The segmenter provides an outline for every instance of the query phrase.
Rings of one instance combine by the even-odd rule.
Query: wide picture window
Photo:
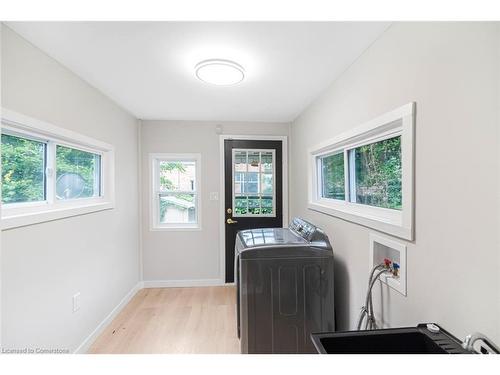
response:
[[[152,169],[153,205],[151,212],[153,216],[151,221],[153,230],[173,230],[200,229],[200,223],[199,186],[200,164],[200,154],[155,154],[151,156]]]
[[[384,115],[318,146],[311,151],[309,208],[379,230],[406,239],[413,239],[413,160],[414,102]]]
[[[1,176],[2,194],[2,228],[6,229],[106,209],[113,208],[113,147],[107,144],[44,122],[9,111],[3,110],[1,140],[1,150],[2,172]]]

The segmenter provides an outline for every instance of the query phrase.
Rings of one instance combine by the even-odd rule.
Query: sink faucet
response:
[[[471,352],[483,354],[487,353],[490,354],[500,354],[500,348],[493,343],[488,337],[483,334],[479,333],[472,333],[474,334],[467,335],[462,343],[462,347],[467,350]],[[485,352],[482,350],[479,352],[474,349],[475,342],[480,340],[487,345],[480,348],[483,349],[487,352]]]

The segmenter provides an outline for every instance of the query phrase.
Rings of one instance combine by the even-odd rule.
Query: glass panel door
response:
[[[276,217],[275,206],[275,150],[241,149],[233,149],[232,157],[233,175],[233,195],[232,199],[233,203],[232,208],[234,217]]]

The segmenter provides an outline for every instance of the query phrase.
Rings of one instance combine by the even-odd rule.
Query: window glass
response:
[[[339,153],[323,157],[320,159],[322,176],[321,187],[321,196],[324,198],[336,199],[341,200],[345,200],[345,193],[344,152]]]
[[[354,163],[354,176],[349,177],[352,191],[351,198],[352,202],[385,208],[401,210],[402,206],[402,176],[401,153],[401,136],[396,137],[362,146],[349,151],[350,163]]]
[[[258,194],[259,192],[259,173],[251,172],[247,172],[246,175],[246,179],[244,187],[244,192],[248,194]]]
[[[273,193],[273,174],[269,174],[267,173],[261,175],[261,190],[262,194],[272,195]]]
[[[260,152],[248,152],[248,172],[259,172],[260,170]]]
[[[247,155],[246,151],[236,151],[234,157],[234,165],[235,171],[240,172],[246,172],[247,170]]]
[[[272,214],[273,212],[273,197],[271,196],[262,196],[261,199],[261,213],[264,214]]]
[[[11,135],[2,134],[1,139],[2,147],[1,151],[2,167],[2,203],[6,204],[11,203],[32,202],[45,200],[45,179],[46,145],[45,143]]]
[[[270,215],[274,214],[274,154],[272,151],[250,150],[235,150],[233,156],[234,183],[233,192],[234,206],[233,208],[234,216],[249,215]]]
[[[272,172],[273,170],[273,153],[271,152],[261,152],[261,164],[262,172]]]
[[[197,195],[196,188],[196,163],[193,161],[172,161],[164,160],[159,162],[159,183],[160,187],[159,198],[159,222],[162,224],[195,224],[197,221],[197,214],[196,199]]]
[[[248,197],[246,196],[236,196],[235,199],[235,210],[234,208],[235,213],[242,215],[244,215],[248,214]]]
[[[101,196],[100,189],[101,184],[100,179],[101,156],[97,154],[80,150],[73,148],[57,145],[56,148],[56,195],[57,199],[62,200],[96,197]]]
[[[175,193],[160,194],[160,223],[196,223],[196,213],[195,194]]]
[[[195,191],[195,162],[187,161],[159,161],[160,175],[160,190],[165,191]]]

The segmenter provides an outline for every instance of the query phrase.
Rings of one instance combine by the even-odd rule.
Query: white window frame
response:
[[[368,227],[408,240],[413,240],[414,236],[414,138],[415,116],[415,103],[409,103],[353,129],[313,147],[309,151],[308,175],[309,187],[308,208],[320,212]],[[401,135],[402,177],[402,209],[398,210],[383,208],[350,202],[349,167],[348,156],[349,150],[364,145],[392,138]],[[339,152],[344,152],[345,200],[323,198],[321,192],[321,172],[319,160],[323,157]]]
[[[194,231],[201,230],[201,154],[197,153],[152,153],[149,155],[150,175],[150,231]],[[162,161],[170,161],[191,162],[195,162],[195,182],[194,191],[190,191],[189,194],[196,193],[195,203],[196,223],[160,223],[159,212],[160,182],[159,175],[159,163]]]
[[[46,183],[46,197],[45,201],[2,204],[1,217],[1,226],[3,230],[55,220],[114,208],[115,203],[114,172],[114,147],[109,144],[54,125],[7,109],[2,108],[1,131],[6,134],[25,138],[45,143],[47,148],[47,163],[45,171]],[[79,198],[64,200],[57,200],[55,193],[56,167],[55,153],[57,145],[73,148],[100,155],[101,159],[100,172],[100,193],[99,197]]]

